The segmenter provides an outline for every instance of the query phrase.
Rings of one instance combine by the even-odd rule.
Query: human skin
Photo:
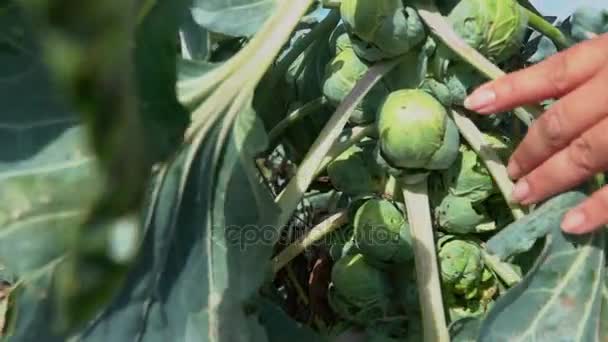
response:
[[[525,137],[510,158],[507,169],[510,177],[516,181],[511,200],[526,205],[536,203],[550,196],[575,187],[599,172],[608,171],[608,33],[578,44],[528,68],[517,71],[485,84],[474,91],[465,101],[465,107],[481,114],[489,114],[511,109],[520,105],[537,103],[546,99],[558,99],[533,124]],[[568,233],[579,234],[590,232],[608,223],[608,185],[593,193],[590,198],[568,212],[562,222],[562,229]]]

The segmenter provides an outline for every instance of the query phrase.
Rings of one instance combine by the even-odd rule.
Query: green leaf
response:
[[[600,34],[608,32],[608,10],[602,10],[591,7],[579,7],[573,15],[571,21],[571,35],[575,40],[580,41],[590,39]]]
[[[237,37],[242,36],[249,37],[256,33],[259,28],[270,15],[275,7],[276,0],[234,0],[230,1],[222,0],[194,0],[191,11],[194,19],[201,26],[211,31]]]
[[[480,333],[479,342],[522,341],[537,341],[540,337],[544,340],[567,341],[595,341],[600,327],[600,314],[605,273],[604,268],[604,231],[580,236],[571,236],[562,232],[559,224],[553,224],[544,250],[535,266],[520,283],[498,299],[484,321]]]
[[[66,289],[53,281],[64,279],[57,268],[64,260],[71,260],[70,255],[75,249],[74,242],[81,229],[82,224],[90,214],[91,207],[96,203],[107,184],[101,166],[90,147],[86,129],[78,125],[78,118],[53,87],[48,71],[40,59],[31,27],[27,25],[21,10],[13,4],[4,7],[1,13],[0,23],[4,46],[0,50],[0,100],[4,108],[0,119],[0,184],[0,258],[3,271],[2,278],[12,284],[8,333],[15,340],[35,340],[37,336],[52,342],[58,333],[57,328],[65,328],[68,322],[56,305],[65,304],[55,290]],[[81,274],[80,282],[88,282],[90,274]],[[90,303],[81,302],[84,308]],[[67,284],[74,287],[80,284]]]
[[[179,33],[180,35],[182,58],[189,60],[207,60],[210,52],[209,49],[210,41],[209,32],[204,28],[198,25],[190,13],[188,13],[184,21],[180,27]]]
[[[478,318],[470,317],[466,317],[452,323],[449,327],[450,337],[452,342],[477,342],[477,340],[482,322],[482,320]]]
[[[534,244],[536,240],[548,234],[555,226],[559,226],[563,217],[567,211],[582,201],[587,197],[583,193],[576,191],[571,191],[556,196],[548,200],[530,214],[514,222],[503,229],[491,238],[487,243],[487,248],[490,253],[494,254],[503,260],[514,255],[528,251]]]
[[[296,342],[321,342],[326,341],[308,327],[303,326],[293,320],[275,304],[268,300],[265,299],[260,301],[259,308],[259,319],[261,324],[265,327],[269,342],[283,342],[287,341]]]
[[[257,316],[257,291],[270,272],[270,259],[273,246],[270,242],[277,232],[269,224],[278,211],[271,196],[259,179],[253,160],[254,155],[265,148],[266,138],[260,123],[252,110],[239,115],[226,146],[219,146],[222,159],[217,169],[211,169],[210,159],[216,151],[219,126],[205,137],[184,189],[185,193],[180,192],[183,162],[187,149],[169,165],[157,198],[151,206],[150,221],[137,263],[130,275],[126,286],[106,311],[80,337],[85,341],[131,341],[139,337],[144,341],[185,341],[206,337],[213,341],[267,341],[266,333]]]

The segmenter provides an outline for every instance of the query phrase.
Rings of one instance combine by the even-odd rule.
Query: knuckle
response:
[[[567,54],[558,54],[554,56],[554,65],[548,74],[548,79],[554,89],[556,93],[562,93],[568,90],[570,80],[568,75],[569,69],[569,63]]]
[[[599,208],[603,209],[603,213],[606,214],[606,210],[608,210],[608,188],[605,187],[600,190],[595,192],[591,199],[593,202],[594,200],[596,204]]]
[[[595,172],[594,153],[593,145],[589,141],[588,137],[582,136],[573,141],[568,149],[569,153],[569,158],[575,167],[582,171],[587,175],[591,175]]]
[[[563,104],[558,102],[548,110],[545,114],[540,117],[536,126],[541,136],[545,141],[548,147],[555,149],[563,148],[568,143],[562,129],[562,122]]]

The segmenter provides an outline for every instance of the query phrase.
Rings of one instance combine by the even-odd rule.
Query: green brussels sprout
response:
[[[327,165],[327,172],[333,186],[338,190],[352,196],[378,193],[382,191],[387,178],[387,174],[375,161],[375,157],[374,153],[375,141],[352,146]]]
[[[450,194],[460,197],[465,197],[472,202],[479,202],[485,200],[491,195],[497,192],[494,182],[487,169],[476,153],[463,143],[460,148],[460,153],[458,158],[450,168],[442,172],[444,183],[447,187]]]
[[[389,201],[381,199],[370,199],[363,204],[357,211],[354,220],[354,239],[358,249],[361,253],[365,255],[369,262],[380,267],[387,265],[405,262],[412,259],[413,255],[411,237],[408,224],[402,212]]]
[[[477,295],[473,298],[460,298],[449,293],[448,294],[446,301],[451,322],[466,318],[478,318],[483,316],[493,306],[495,298],[498,292],[498,280],[490,270],[485,266],[482,273],[482,278]]]
[[[354,49],[360,57],[370,61],[376,61],[381,59],[395,57],[407,53],[424,41],[426,37],[424,24],[413,7],[404,7],[402,0],[342,0],[340,11],[343,22],[350,34]]]
[[[464,296],[464,298],[469,299],[476,297],[479,293],[479,289],[484,271],[484,264],[480,247],[472,241],[457,239],[447,236],[439,240],[439,253],[438,253],[442,283],[452,294]]]
[[[455,30],[465,41],[469,45],[477,50],[489,59],[499,63],[509,58],[518,52],[523,43],[528,23],[528,15],[516,0],[461,0],[452,10],[448,16],[448,20],[452,23]]]
[[[445,109],[434,97],[422,90],[404,90],[393,91],[385,100],[379,110],[378,127],[380,152],[387,162],[395,167],[403,169],[417,169],[436,170],[447,169],[457,159],[460,140],[457,128]]]
[[[330,103],[335,106],[339,105],[368,70],[369,66],[364,62],[360,60],[352,49],[345,49],[334,58],[328,65],[326,71],[326,77],[323,86],[323,93]],[[388,90],[383,82],[378,82],[363,99],[351,114],[350,121],[355,124],[365,124],[375,121],[377,109],[382,101],[388,95]]]
[[[331,281],[328,297],[329,303],[333,310],[342,317],[351,321],[365,324],[385,317],[391,310],[391,301],[392,291],[388,276],[380,270],[371,266],[362,254],[355,254],[353,255],[346,255],[335,263],[332,269]]]
[[[480,233],[495,230],[496,226],[495,222],[491,220],[484,207],[480,204],[476,204],[466,197],[455,196],[450,194],[444,197],[440,205],[435,209],[435,213],[437,224],[447,232],[454,234],[459,234]]]

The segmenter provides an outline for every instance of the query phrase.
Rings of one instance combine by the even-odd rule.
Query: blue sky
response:
[[[566,17],[572,13],[577,7],[582,6],[590,6],[598,8],[604,8],[608,9],[608,0],[530,0],[537,8],[540,12],[546,15],[554,15],[560,18]]]

